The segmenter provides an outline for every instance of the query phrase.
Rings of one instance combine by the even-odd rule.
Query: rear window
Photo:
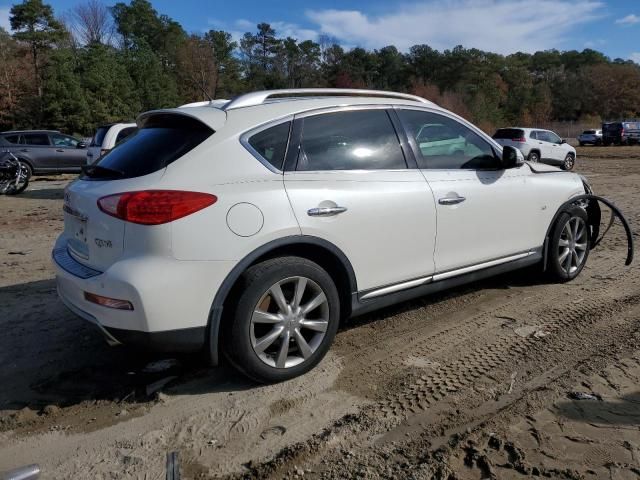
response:
[[[205,140],[215,132],[200,122],[187,116],[167,114],[168,115],[158,115],[148,118],[143,126],[95,163],[84,168],[84,177],[100,179],[117,179],[137,177],[153,173],[165,167],[183,156]]]
[[[137,130],[137,127],[127,127],[120,131],[117,136],[116,139],[115,143],[116,145],[125,139],[132,134]]]
[[[101,147],[105,136],[110,127],[108,126],[104,126],[98,128],[90,144],[91,147]]]
[[[524,138],[525,135],[523,130],[519,129],[498,129],[493,136],[494,139],[508,139],[510,140],[518,138]]]
[[[611,123],[609,124],[604,124],[603,127],[603,131],[612,132],[614,132],[622,129],[622,124],[620,123]]]
[[[20,135],[5,135],[3,138],[8,142],[12,144],[19,144],[20,142]]]
[[[596,131],[594,130],[586,130],[582,133],[585,134],[596,134]]]

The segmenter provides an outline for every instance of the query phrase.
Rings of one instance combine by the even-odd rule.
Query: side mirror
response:
[[[521,151],[511,146],[504,146],[502,156],[502,165],[504,169],[516,168],[522,166],[524,163],[524,157]]]
[[[87,143],[83,142],[78,142],[77,147],[75,148],[82,149],[87,148]]]
[[[560,142],[560,144],[565,144],[566,142],[566,140],[565,139],[561,139]]]

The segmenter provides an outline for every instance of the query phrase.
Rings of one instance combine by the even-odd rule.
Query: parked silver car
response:
[[[591,130],[586,130],[581,133],[578,137],[579,145],[583,146],[587,144],[596,145],[601,145],[602,143],[603,135],[602,130],[598,129],[589,129]]]

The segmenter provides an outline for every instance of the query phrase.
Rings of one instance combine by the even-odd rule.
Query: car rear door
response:
[[[80,172],[80,167],[86,164],[86,148],[78,148],[79,141],[76,139],[67,135],[55,133],[50,134],[51,143],[55,148],[58,161],[58,168],[60,171],[71,172]]]
[[[540,215],[534,201],[529,167],[502,169],[497,149],[480,131],[458,119],[443,112],[426,109],[396,108],[419,166],[435,197],[437,216],[437,238],[435,248],[435,266],[437,274],[455,274],[462,269],[475,268],[484,263],[494,261],[507,261],[512,258],[528,256],[531,250],[542,245],[544,232],[540,225]],[[430,151],[421,147],[425,139],[418,139],[416,134],[424,124],[439,123],[447,126],[452,136],[465,138],[465,145],[462,151],[432,155]]]
[[[47,171],[56,172],[58,169],[58,159],[55,151],[51,146],[48,134],[45,132],[35,132],[31,133],[24,133],[22,136],[24,143],[18,151],[27,154],[32,161],[34,169],[40,171]]]
[[[352,264],[360,292],[413,280],[418,281],[434,272],[433,253],[436,223],[433,195],[420,172],[414,168],[408,168],[401,143],[388,111],[382,107],[356,107],[304,114],[296,116],[284,174],[284,184],[302,233],[326,240],[342,251]]]

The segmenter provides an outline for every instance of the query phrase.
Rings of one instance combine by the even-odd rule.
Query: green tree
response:
[[[42,0],[23,0],[23,2],[12,7],[10,11],[10,22],[14,38],[29,45],[31,53],[35,83],[38,97],[42,97],[42,59],[44,52],[68,35],[64,27],[54,16],[51,6],[42,2]]]

